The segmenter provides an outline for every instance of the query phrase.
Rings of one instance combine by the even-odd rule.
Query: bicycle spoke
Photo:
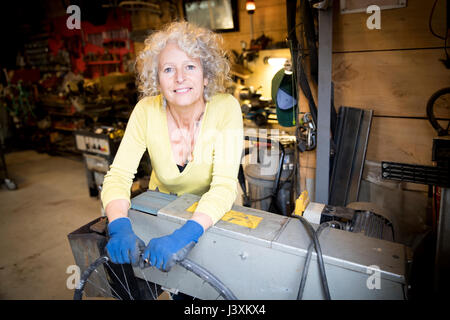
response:
[[[186,269],[185,272],[183,273],[185,273],[184,277],[182,276],[180,276],[178,281],[175,287],[176,292],[179,292],[179,289],[181,282],[185,277],[188,272]]]
[[[99,276],[99,278],[103,280],[107,285],[110,290],[111,290],[113,295],[114,295],[120,300],[122,300],[120,296],[114,289],[110,284],[108,280],[104,277],[102,277],[98,271],[98,270],[95,269],[94,272],[96,272]]]
[[[122,273],[124,277],[124,281],[125,281],[127,287],[127,291],[131,300],[135,300],[134,299],[131,294],[127,279],[127,278],[125,274],[124,267],[123,269],[123,264],[121,264]]]
[[[142,275],[146,283],[150,293],[151,293],[153,299],[156,300],[157,300],[157,299],[153,293],[151,288],[145,275],[145,272],[141,269],[139,268]],[[157,289],[155,284],[155,294],[157,294]]]
[[[206,282],[207,281],[203,280],[202,285],[202,287],[204,287]],[[196,298],[196,296],[194,296],[194,301]]]
[[[108,295],[108,293],[105,289],[98,286],[91,281],[90,280],[90,279],[85,280],[94,287]],[[119,297],[121,296],[117,296],[118,299],[121,300],[123,300]]]
[[[127,292],[131,299],[131,294],[124,285],[120,279],[109,264],[110,263],[106,262],[105,263],[108,267],[122,286],[123,289]]]
[[[156,282],[155,284],[154,282],[155,294],[158,295],[158,290]]]

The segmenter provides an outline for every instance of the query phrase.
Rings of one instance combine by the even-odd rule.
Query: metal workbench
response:
[[[208,269],[233,291],[239,299],[296,299],[307,250],[311,240],[304,225],[298,219],[274,214],[256,209],[238,206],[233,206],[232,211],[207,231],[189,254],[188,258]],[[406,275],[408,251],[404,245],[341,230],[329,228],[322,232],[320,240],[328,283],[332,299],[405,299]],[[148,191],[132,199],[132,204],[129,214],[135,233],[146,243],[152,238],[166,235],[171,233],[191,217],[192,213],[188,209],[201,198],[187,193],[179,197]],[[179,291],[202,299],[217,299],[218,293],[195,275],[176,265],[169,273],[153,268],[145,269],[145,278],[175,292]],[[303,298],[308,299],[324,299],[317,260],[315,251],[313,253]],[[142,277],[142,270],[135,270],[136,277]],[[312,224],[315,229],[318,224]]]

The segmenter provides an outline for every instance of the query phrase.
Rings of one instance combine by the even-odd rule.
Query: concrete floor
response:
[[[73,290],[67,289],[66,282],[70,274],[66,273],[68,266],[75,264],[67,236],[71,232],[101,215],[100,201],[89,196],[86,179],[84,165],[81,159],[53,156],[32,151],[20,151],[6,155],[7,168],[10,176],[18,186],[18,190],[10,191],[3,186],[0,191],[0,299],[73,299]]]

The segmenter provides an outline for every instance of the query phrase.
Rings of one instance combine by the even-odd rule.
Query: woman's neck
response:
[[[170,112],[174,118],[177,123],[177,125],[185,128],[189,128],[193,126],[199,119],[203,113],[206,105],[205,102],[190,106],[178,106],[168,105],[168,108],[170,108]]]

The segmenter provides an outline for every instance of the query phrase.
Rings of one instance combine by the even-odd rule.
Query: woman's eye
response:
[[[195,65],[187,65],[186,69],[187,67],[187,70],[194,70],[195,69]]]
[[[169,67],[165,68],[163,70],[164,73],[168,73],[172,72],[173,68]]]

